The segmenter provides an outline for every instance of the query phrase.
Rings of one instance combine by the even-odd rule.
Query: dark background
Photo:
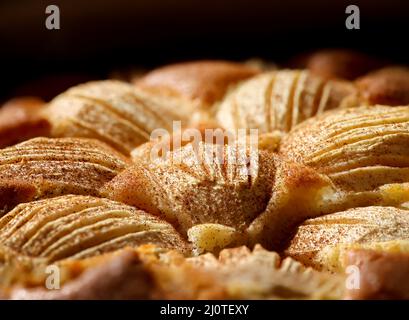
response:
[[[189,59],[210,58],[221,58],[239,60],[255,57],[281,62],[288,60],[294,54],[319,48],[332,47],[354,48],[373,55],[391,59],[399,63],[408,63],[409,51],[409,2],[393,0],[372,1],[312,0],[261,1],[183,0],[166,1],[152,0],[87,0],[0,0],[0,65],[1,75],[0,100],[19,94],[31,94],[34,80],[37,86],[48,86],[47,82],[37,82],[40,78],[69,73],[74,78],[104,78],[113,70],[139,66],[148,68],[165,63]],[[47,30],[45,26],[45,7],[51,4],[59,5],[61,15],[61,30]],[[345,7],[350,4],[358,5],[361,13],[361,30],[347,30],[345,26]]]

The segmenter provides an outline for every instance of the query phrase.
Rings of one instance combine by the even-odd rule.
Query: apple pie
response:
[[[405,66],[374,70],[383,63],[348,52],[322,52],[297,65],[298,69],[271,69],[252,64],[223,61],[199,61],[165,66],[126,81],[102,80],[76,85],[47,102],[27,96],[11,101],[0,110],[0,282],[0,298],[8,299],[408,299],[409,267],[409,109],[406,91],[409,76]],[[58,270],[58,288],[49,287],[49,270]],[[358,272],[358,282],[351,286],[353,272]],[[207,134],[215,131],[221,134],[221,140]]]

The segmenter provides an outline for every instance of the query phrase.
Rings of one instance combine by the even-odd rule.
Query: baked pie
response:
[[[302,69],[270,69],[260,65],[222,61],[198,61],[162,67],[124,82],[115,80],[94,81],[72,87],[47,103],[27,97],[12,101],[0,110],[0,236],[0,297],[6,299],[341,299],[408,298],[409,268],[409,111],[406,89],[409,77],[405,67],[386,68],[366,74],[384,63],[347,52],[322,52],[298,64]],[[46,287],[49,265],[60,270],[60,290],[50,290]],[[348,270],[351,265],[360,272],[359,289],[349,286]],[[208,141],[203,135],[207,129],[218,129],[224,138]],[[157,129],[169,132],[164,137],[152,138]],[[198,139],[177,140],[192,133],[200,135]],[[230,133],[243,129],[244,141]],[[250,139],[253,132],[258,132],[257,140]],[[169,148],[156,148],[166,142]],[[180,126],[175,129],[174,121],[180,121]]]
[[[136,248],[128,247],[114,252],[80,260],[63,260],[55,264],[60,268],[62,277],[62,290],[48,290],[42,287],[47,261],[37,260],[30,264],[21,256],[20,260],[8,258],[15,264],[2,273],[7,275],[5,279],[12,283],[15,279],[17,271],[24,270],[25,279],[19,277],[19,283],[26,283],[25,287],[10,286],[1,293],[11,299],[213,299],[340,299],[344,294],[344,276],[315,271],[290,258],[281,259],[277,253],[267,251],[257,245],[252,251],[245,247],[239,247],[232,249],[225,249],[216,257],[210,253],[196,257],[187,258],[176,251],[167,251],[151,245],[146,245]],[[0,258],[7,255],[7,251],[0,248]]]

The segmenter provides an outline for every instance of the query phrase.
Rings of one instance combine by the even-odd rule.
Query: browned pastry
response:
[[[292,259],[281,260],[277,253],[267,251],[258,246],[252,252],[244,247],[221,251],[219,258],[209,255],[186,259],[175,251],[166,252],[151,246],[143,246],[135,250],[127,249],[103,256],[79,261],[63,261],[58,264],[66,276],[61,290],[44,290],[44,282],[37,278],[37,285],[33,289],[10,287],[6,290],[6,297],[13,299],[166,299],[311,299],[329,299],[342,298],[344,290],[344,276],[329,275],[305,268]],[[72,270],[75,269],[74,276]]]
[[[89,299],[126,298],[130,299],[147,298],[153,288],[151,280],[148,287],[139,281],[149,280],[149,275],[142,264],[140,258],[133,249],[129,248],[112,253],[108,253],[83,259],[69,259],[50,263],[47,258],[30,257],[17,253],[9,248],[0,245],[0,296],[4,299],[9,298],[18,299]],[[47,283],[47,278],[50,274],[47,270],[49,266],[58,267],[59,273],[59,290],[45,290]],[[160,252],[164,249],[155,248],[150,250],[138,249],[141,254],[147,252],[145,256],[152,255],[156,251]],[[130,285],[132,292],[125,290],[124,283]],[[139,274],[145,278],[136,278]],[[150,244],[143,247],[151,248]],[[138,293],[130,296],[131,292]]]
[[[317,269],[323,269],[337,271],[341,271],[347,266],[345,263],[345,254],[352,249],[370,249],[387,252],[398,253],[409,253],[409,211],[390,207],[364,207],[362,208],[356,208],[307,220],[298,228],[296,233],[286,250],[286,254],[304,263]]]
[[[290,63],[291,68],[305,68],[310,70],[314,74],[328,79],[337,78],[352,80],[369,72],[385,65],[385,62],[381,60],[356,51],[345,49],[322,49],[324,50],[317,51],[310,54],[306,54],[296,57]]]
[[[193,108],[191,103],[178,98],[156,95],[126,83],[117,81],[98,81],[84,84],[72,88],[51,101],[44,113],[52,125],[52,137],[85,137],[98,139],[127,154],[135,147],[149,140],[152,131],[159,128],[172,131],[172,120],[181,120],[183,125],[188,125],[188,120]]]
[[[188,252],[188,246],[170,224],[133,207],[106,199],[87,196],[68,195],[59,197],[25,203],[19,205],[0,219],[0,244],[11,249],[20,254],[27,256],[45,258],[49,263],[64,259],[81,259],[120,249],[126,246],[137,246],[151,243],[163,248],[172,248],[184,252]]]
[[[159,92],[162,94],[175,95],[179,95],[190,100],[196,101],[198,105],[204,108],[208,108],[216,102],[221,100],[231,85],[260,73],[260,69],[249,65],[224,61],[213,60],[215,61],[202,60],[202,61],[187,62],[169,65],[153,70],[144,76],[136,78],[135,84],[140,87],[147,88],[155,92]]]
[[[35,138],[10,147],[0,150],[0,196],[3,212],[13,207],[18,202],[67,194],[98,195],[98,190],[103,183],[108,181],[125,168],[129,160],[121,154],[105,144],[96,140],[81,138]]]
[[[382,104],[391,106],[408,105],[409,103],[409,68],[405,67],[388,67],[370,73],[356,80],[361,95],[366,103],[371,104]]]
[[[44,107],[45,102],[39,98],[31,97],[20,97],[8,101],[0,108],[0,148],[2,148],[38,136],[49,136],[50,124],[42,114],[41,116],[41,111]]]
[[[351,250],[346,256],[346,264],[357,266],[360,271],[360,289],[349,288],[346,292],[346,298],[349,299],[409,299],[409,254],[391,253],[381,252],[366,250]]]
[[[149,273],[137,254],[130,250],[125,250],[113,256],[107,256],[97,262],[90,263],[93,267],[89,266],[87,261],[74,262],[70,261],[66,264],[62,265],[62,271],[70,273],[73,268],[76,274],[81,268],[81,274],[72,278],[64,279],[66,283],[59,290],[49,290],[44,287],[45,279],[41,286],[28,288],[21,287],[9,287],[3,290],[5,299],[22,300],[99,300],[150,299],[154,289],[153,282]]]
[[[338,189],[337,199],[333,201],[342,207],[333,208],[333,211],[351,207],[374,205],[397,205],[409,201],[409,107],[401,107],[371,106],[332,111],[307,121],[294,128],[281,142],[280,152],[286,158],[306,165],[329,177]]]
[[[352,83],[340,81],[329,81],[314,75],[307,71],[295,70],[280,70],[261,74],[243,82],[236,88],[230,92],[217,109],[215,116],[221,127],[234,132],[239,129],[258,129],[260,133],[267,133],[275,130],[288,131],[295,125],[324,111],[338,107],[355,105],[357,96],[356,88]]]
[[[238,145],[226,145],[208,144],[200,142],[196,149],[192,144],[188,144],[177,150],[168,153],[162,158],[152,159],[150,163],[137,162],[105,185],[102,194],[109,198],[135,206],[162,217],[175,225],[182,234],[187,234],[199,252],[208,250],[215,252],[226,246],[245,243],[261,243],[269,247],[277,245],[288,232],[289,226],[321,212],[321,197],[332,190],[328,179],[305,167],[283,161],[272,153],[264,151],[257,152],[251,148]]]

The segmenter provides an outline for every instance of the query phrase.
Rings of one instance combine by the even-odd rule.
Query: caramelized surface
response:
[[[177,150],[168,153],[163,160],[159,158],[148,164],[135,164],[106,186],[106,191],[113,199],[141,207],[149,211],[162,214],[164,218],[176,223],[185,231],[195,224],[211,222],[239,228],[247,224],[263,210],[268,202],[272,187],[274,172],[274,162],[266,153],[260,156],[254,153],[254,176],[250,178],[247,161],[242,157],[247,157],[251,154],[244,149],[226,146],[207,144],[200,142],[196,151],[193,145],[189,144]]]
[[[390,207],[365,207],[352,209],[307,220],[300,226],[286,251],[287,254],[306,264],[319,269],[327,269],[341,271],[345,266],[344,256],[348,249],[369,249],[390,252],[409,252],[409,211]]]
[[[261,74],[245,81],[228,95],[220,105],[216,113],[216,118],[222,127],[232,131],[244,128],[251,128],[258,129],[260,134],[276,130],[288,131],[295,125],[311,117],[324,111],[342,106],[348,106],[355,103],[356,89],[352,83],[339,81],[329,81],[313,75],[307,71],[291,70],[281,70]]]
[[[51,101],[45,113],[52,125],[52,135],[58,137],[84,137],[95,138],[107,143],[119,150],[127,154],[135,147],[148,140],[152,131],[158,128],[162,128],[166,130],[172,130],[172,120],[181,120],[183,125],[187,125],[191,107],[189,103],[183,100],[166,96],[156,95],[134,87],[129,84],[118,81],[97,81],[84,84],[72,88]]]
[[[328,175],[341,193],[347,193],[350,203],[345,203],[346,207],[351,207],[363,205],[398,205],[409,200],[408,184],[409,180],[409,107],[400,107],[372,106],[333,111],[322,115],[297,126],[282,141],[280,151],[285,158],[302,163]]]

